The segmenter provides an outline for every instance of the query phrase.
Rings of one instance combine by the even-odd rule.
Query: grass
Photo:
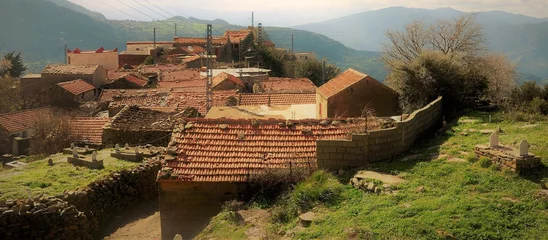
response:
[[[92,182],[113,172],[119,170],[131,168],[139,164],[138,163],[128,162],[110,157],[110,153],[113,149],[106,149],[98,152],[98,159],[104,161],[104,168],[100,170],[94,170],[83,167],[76,167],[66,162],[69,155],[60,154],[56,154],[37,161],[31,162],[23,168],[0,171],[0,200],[14,199],[23,199],[36,196],[43,194],[46,196],[53,196],[61,194],[65,191],[71,191],[87,185]],[[47,161],[50,157],[53,161],[55,166],[48,166]]]
[[[534,171],[520,175],[507,171],[502,171],[473,156],[473,147],[477,144],[488,144],[489,135],[477,132],[462,134],[463,130],[474,129],[479,130],[500,128],[505,132],[499,137],[502,144],[516,146],[521,139],[527,139],[532,146],[530,150],[543,158],[543,164],[548,166],[548,137],[544,136],[548,129],[548,123],[543,122],[533,128],[520,128],[529,123],[501,121],[499,113],[492,113],[493,122],[488,123],[489,113],[470,112],[463,117],[478,120],[474,123],[452,123],[449,131],[438,136],[425,140],[412,149],[410,154],[422,153],[422,158],[410,161],[395,161],[376,164],[366,169],[391,173],[404,178],[407,182],[398,186],[398,193],[391,195],[379,195],[362,192],[347,185],[348,177],[335,181],[335,177],[327,174],[327,180],[310,178],[304,183],[314,187],[304,188],[298,186],[270,208],[274,216],[279,207],[291,209],[291,200],[297,195],[317,196],[318,189],[341,189],[341,199],[334,204],[330,202],[314,201],[308,206],[321,217],[308,228],[297,227],[297,219],[294,215],[285,220],[273,217],[265,228],[269,230],[272,239],[283,238],[278,232],[293,232],[293,237],[297,239],[400,239],[548,239],[548,197],[539,195],[541,181],[548,181],[548,169],[544,167]],[[219,233],[238,230],[247,227],[234,224],[211,227]],[[468,160],[464,162],[448,162],[453,156]],[[432,159],[430,152],[448,156],[438,159]],[[418,187],[423,187],[425,191],[418,191]]]

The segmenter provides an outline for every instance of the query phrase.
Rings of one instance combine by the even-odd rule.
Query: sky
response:
[[[322,21],[352,14],[394,6],[431,9],[448,7],[467,12],[489,11],[496,10],[542,18],[548,17],[548,0],[405,0],[267,0],[138,0],[68,0],[94,11],[99,12],[111,19],[129,19],[140,20],[163,19],[167,17],[177,16],[192,17],[211,20],[219,18],[234,24],[245,25],[251,25],[251,12],[254,12],[255,24],[260,22],[265,26],[290,26]]]

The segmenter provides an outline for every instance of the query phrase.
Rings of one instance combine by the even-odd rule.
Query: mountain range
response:
[[[165,20],[148,22],[128,20],[109,20],[99,13],[94,12],[66,0],[19,0],[5,2],[0,9],[0,27],[0,53],[15,51],[21,51],[32,72],[39,72],[44,65],[50,62],[62,62],[64,58],[64,46],[71,48],[96,49],[102,46],[108,49],[118,48],[124,50],[126,41],[153,40],[153,28],[156,28],[156,40],[172,40],[174,35],[197,37],[204,37],[206,24],[213,23],[214,35],[221,35],[225,30],[246,28],[245,26],[233,25],[221,19],[205,20],[195,18],[175,17]],[[343,70],[350,67],[360,70],[382,81],[386,74],[379,57],[380,46],[385,41],[384,32],[388,29],[403,29],[404,25],[416,19],[431,23],[438,19],[456,17],[464,13],[448,8],[432,10],[394,7],[373,11],[365,12],[327,21],[286,28],[274,27],[265,27],[265,31],[277,47],[291,49],[291,35],[293,35],[295,52],[306,51],[316,52],[318,57],[336,65]],[[540,19],[498,11],[477,13],[477,20],[483,26],[490,48],[507,54],[519,64],[519,71],[532,80],[548,79],[548,19]],[[177,23],[177,33],[174,32]]]
[[[485,35],[487,46],[490,50],[507,54],[517,65],[519,72],[537,75],[544,78],[548,78],[548,18],[537,18],[499,11],[475,12],[477,22],[481,25]],[[427,24],[432,23],[439,19],[452,19],[467,13],[450,8],[444,8],[432,10],[413,8],[391,7],[383,9],[355,14],[336,19],[292,27],[297,29],[310,31],[322,34],[355,49],[374,51],[382,51],[382,43],[388,42],[384,32],[389,29],[403,30],[405,26],[415,20],[420,20]]]

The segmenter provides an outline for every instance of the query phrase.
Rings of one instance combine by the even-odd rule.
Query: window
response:
[[[319,114],[320,116],[318,117],[322,117],[322,103],[319,103]]]
[[[82,93],[81,98],[83,99],[85,95],[85,93]]]
[[[141,48],[136,48],[136,51],[139,51],[140,49]]]
[[[71,57],[69,55],[68,58],[67,64],[70,64],[71,62]]]
[[[308,56],[304,56],[305,60],[308,60]]]

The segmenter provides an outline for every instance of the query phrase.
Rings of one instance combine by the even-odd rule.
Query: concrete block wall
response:
[[[351,140],[318,140],[316,148],[317,154],[318,167],[325,169],[337,169],[349,167],[357,167],[369,163],[381,161],[397,156],[409,149],[418,138],[442,126],[442,98],[440,97],[425,107],[414,112],[404,121],[396,123],[395,127],[391,128],[372,131],[364,134],[353,134]]]

